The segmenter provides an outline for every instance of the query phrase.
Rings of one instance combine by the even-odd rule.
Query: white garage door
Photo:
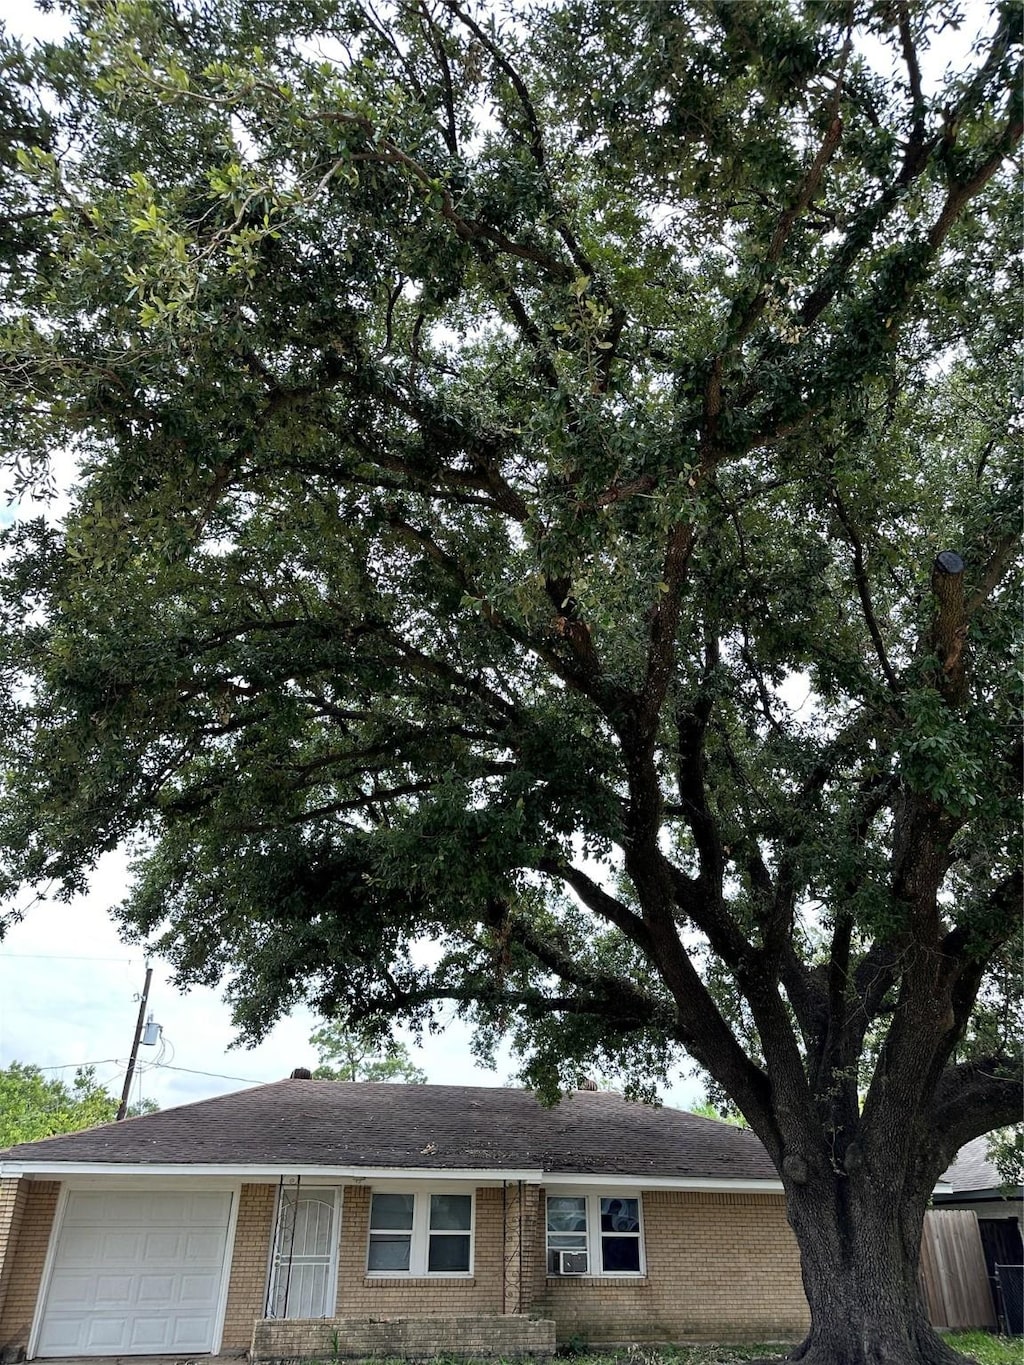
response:
[[[230,1192],[70,1192],[53,1264],[36,1350],[39,1356],[157,1354],[212,1351],[215,1339],[231,1206]]]

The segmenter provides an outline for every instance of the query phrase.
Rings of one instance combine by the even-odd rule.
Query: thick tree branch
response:
[[[1007,572],[1015,562],[1020,550],[1021,538],[1019,533],[1015,532],[998,540],[981,570],[978,585],[972,593],[968,596],[964,605],[964,614],[968,622],[988,600],[994,590],[1003,580]]]
[[[529,136],[528,143],[531,155],[544,179],[555,213],[554,226],[567,249],[577,271],[589,277],[594,274],[594,268],[582,249],[555,200],[540,121],[525,81],[505,52],[494,43],[484,29],[454,0],[441,0],[442,4],[467,28],[512,86],[524,115]]]
[[[932,253],[937,252],[968,202],[980,193],[1005,162],[1008,156],[1018,144],[1024,131],[1024,120],[1020,115],[1020,78],[1018,73],[1017,89],[1011,94],[1011,103],[1017,107],[1009,116],[993,151],[968,178],[951,183],[944,204],[928,235],[927,241]]]
[[[1021,1060],[1018,1056],[991,1054],[948,1067],[941,1077],[926,1120],[934,1132],[942,1134],[949,1158],[966,1143],[998,1127],[1006,1126],[1020,1121],[1024,1096],[1021,1079]]]
[[[650,936],[641,918],[628,909],[622,902],[611,896],[582,870],[560,859],[544,857],[537,864],[537,870],[551,877],[565,882],[575,893],[583,904],[596,915],[620,930],[629,939],[649,955],[651,948]]]
[[[843,126],[839,111],[843,87],[843,79],[848,58],[852,48],[852,36],[848,33],[842,55],[840,69],[830,104],[827,131],[802,183],[798,188],[791,204],[780,216],[765,256],[766,275],[772,275],[782,256],[794,225],[809,206],[817,191],[824,173],[840,142]],[[770,294],[769,286],[764,283],[755,297],[729,328],[731,345],[737,348],[750,334],[766,307]]]
[[[918,55],[913,37],[909,12],[906,0],[898,0],[896,8],[899,36],[911,94],[912,127],[911,140],[914,145],[923,146],[926,139],[924,123],[926,108],[922,87],[921,73]]]
[[[698,853],[702,899],[706,902],[722,898],[725,874],[725,856],[717,821],[710,807],[707,794],[705,741],[712,710],[711,695],[706,685],[720,664],[720,645],[713,632],[708,631],[705,645],[705,685],[689,706],[678,705],[675,716],[677,744],[676,771],[681,813],[694,838]]]
[[[966,652],[968,621],[965,607],[963,578],[964,566],[963,560],[955,552],[943,551],[934,560],[931,583],[936,602],[936,608],[931,629],[931,652],[937,657],[939,664],[938,687],[945,700],[953,707],[965,700],[967,691]]]
[[[676,650],[676,639],[681,609],[682,588],[695,542],[695,530],[692,525],[680,522],[668,534],[658,598],[650,617],[646,672],[636,711],[638,744],[645,750],[651,745],[669,683]]]
[[[418,547],[447,572],[460,589],[478,602],[483,620],[533,653],[574,689],[594,701],[605,715],[616,715],[626,701],[622,689],[605,678],[586,624],[565,619],[565,624],[560,629],[556,620],[556,634],[570,645],[570,655],[554,650],[519,627],[489,601],[481,588],[465,571],[462,565],[427,532],[416,528],[396,514],[389,523],[412,544]]]
[[[444,36],[437,33],[436,27],[430,17],[425,0],[420,0],[418,7],[422,27],[435,57],[441,76],[441,84],[445,114],[444,140],[449,151],[454,157],[459,152],[458,125],[455,109],[455,101],[451,68],[444,47]]]

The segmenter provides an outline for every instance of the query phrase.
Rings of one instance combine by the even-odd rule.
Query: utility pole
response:
[[[139,1046],[141,1040],[152,974],[152,968],[147,965],[143,991],[140,1001],[137,1021],[132,1048],[119,1107],[116,1116],[116,1121],[124,1120],[126,1114]]]

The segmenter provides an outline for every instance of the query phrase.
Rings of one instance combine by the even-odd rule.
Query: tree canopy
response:
[[[388,1082],[412,1084],[425,1084],[427,1079],[426,1073],[414,1063],[406,1044],[390,1038],[384,1045],[365,1028],[348,1026],[342,1021],[329,1021],[311,1035],[310,1042],[317,1049],[318,1065],[312,1073],[314,1079],[334,1080],[352,1082]]]
[[[153,940],[186,984],[226,982],[240,1030],[253,1039],[300,998],[329,1015],[429,1024],[442,1003],[519,1046],[527,1080],[549,1094],[593,1059],[644,1093],[685,1049],[761,1137],[782,1175],[813,1314],[807,1361],[949,1361],[916,1299],[916,1256],[927,1193],[958,1145],[1020,1112],[1017,973],[1019,700],[1011,669],[1019,623],[1018,262],[1012,159],[1021,135],[1020,5],[998,0],[967,42],[953,1],[575,0],[505,11],[455,0],[279,0],[275,5],[76,1],[66,44],[26,54],[8,45],[3,328],[1,437],[20,492],[40,485],[59,450],[78,462],[67,515],[22,520],[7,535],[2,580],[5,773],[0,821],[8,887],[50,881],[73,894],[101,852],[129,840],[137,856],[123,927]]]
[[[70,1085],[59,1077],[47,1078],[38,1066],[14,1062],[0,1071],[0,1148],[96,1126],[115,1120],[119,1102],[96,1080],[94,1067],[78,1068]],[[140,1109],[133,1107],[128,1113],[149,1112],[154,1106],[149,1102]]]

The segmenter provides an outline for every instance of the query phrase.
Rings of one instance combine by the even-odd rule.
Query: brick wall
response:
[[[8,1281],[12,1266],[25,1199],[26,1184],[17,1178],[2,1178],[0,1182],[0,1319],[2,1317]]]
[[[560,1343],[576,1337],[593,1344],[716,1340],[729,1342],[800,1339],[809,1318],[802,1288],[797,1245],[786,1221],[782,1195],[658,1191],[644,1193],[643,1206],[647,1275],[641,1280],[625,1277],[548,1277],[540,1264],[532,1308],[555,1320]],[[544,1225],[539,1219],[538,1258],[543,1249]]]
[[[60,1187],[59,1182],[40,1182],[19,1181],[15,1194],[3,1271],[5,1292],[0,1310],[0,1358],[15,1359],[22,1356],[27,1346]]]
[[[256,1332],[272,1332],[263,1339],[261,1360],[333,1354],[336,1332],[348,1332],[341,1354],[405,1354],[416,1358],[454,1349],[465,1354],[526,1354],[549,1349],[532,1336],[534,1318],[556,1322],[559,1342],[578,1337],[595,1344],[650,1341],[799,1339],[808,1323],[796,1245],[786,1222],[782,1195],[648,1191],[643,1197],[647,1273],[644,1279],[546,1276],[543,1191],[534,1186],[516,1187],[476,1190],[474,1275],[465,1279],[368,1277],[366,1267],[370,1190],[362,1184],[344,1190],[336,1320],[262,1323],[276,1186],[246,1184],[240,1196],[222,1347],[226,1352],[246,1349]],[[0,1357],[17,1358],[26,1348],[59,1191],[58,1182],[0,1181]]]
[[[533,1311],[544,1304],[546,1285],[546,1220],[545,1191],[543,1187],[531,1186],[526,1191],[527,1207],[532,1207],[531,1228],[532,1234],[524,1276],[525,1291],[523,1306],[523,1311]]]
[[[488,1313],[501,1314],[503,1309],[503,1206],[501,1189],[485,1188],[476,1190],[475,1213],[474,1275],[452,1279],[366,1276],[370,1197],[367,1186],[346,1186],[344,1190],[341,1241],[339,1250],[337,1312],[346,1316],[403,1314],[431,1316],[445,1316]]]
[[[267,1285],[268,1263],[277,1190],[273,1185],[244,1184],[240,1193],[221,1349],[226,1351],[247,1349],[251,1341],[254,1322],[263,1317]]]
[[[512,1315],[458,1315],[450,1316],[412,1317],[343,1317],[321,1320],[264,1321],[255,1326],[250,1359],[254,1362],[270,1362],[391,1356],[423,1361],[440,1356],[495,1357],[550,1356],[555,1348],[554,1323]]]
[[[538,1187],[519,1182],[510,1182],[503,1193],[504,1224],[503,1311],[507,1313],[525,1312],[535,1296],[537,1221],[539,1208]]]
[[[545,1263],[545,1220],[542,1202],[542,1190],[536,1186],[523,1186],[523,1292],[520,1308],[522,1312],[532,1312],[538,1300],[537,1289],[542,1287]]]

